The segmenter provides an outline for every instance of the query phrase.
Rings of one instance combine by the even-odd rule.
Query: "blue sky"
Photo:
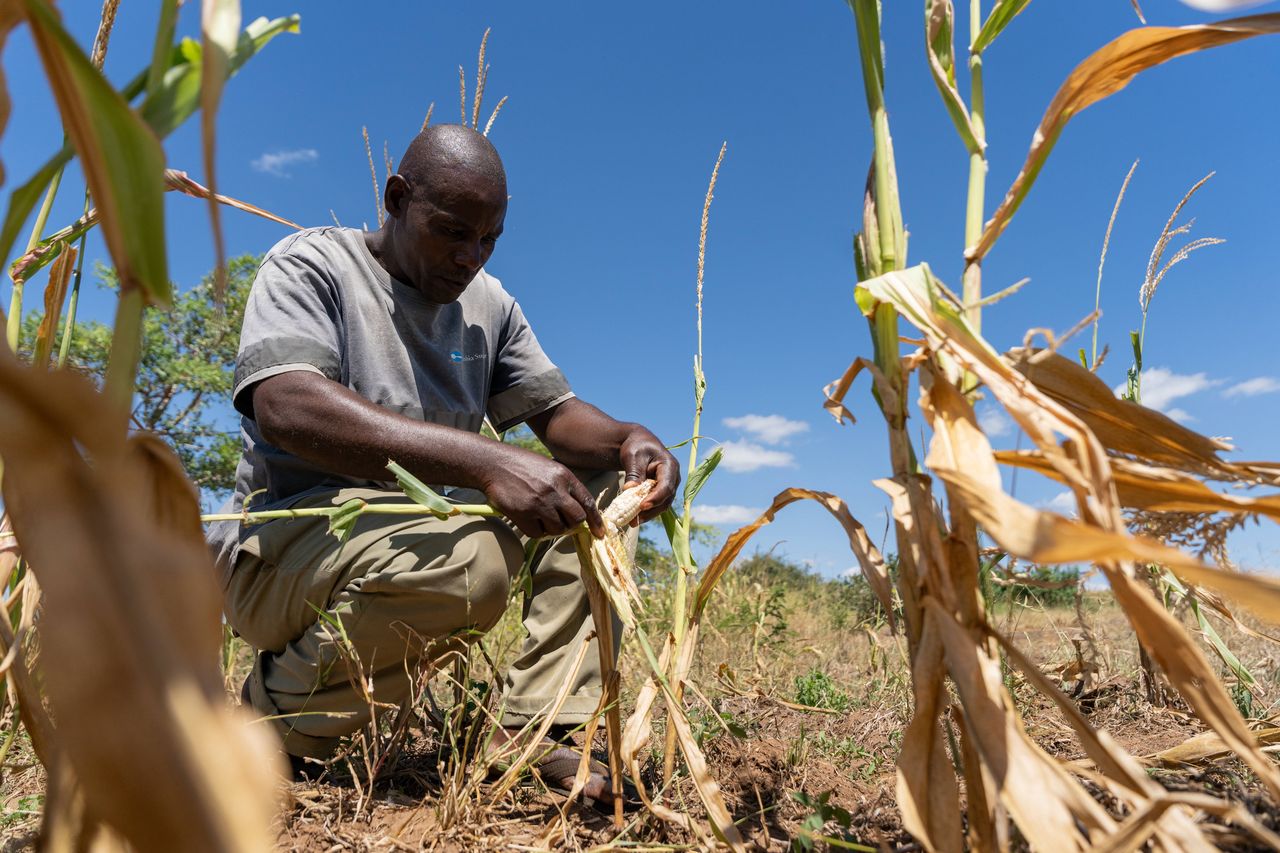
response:
[[[728,444],[727,462],[704,490],[705,516],[731,528],[787,485],[829,490],[843,496],[877,541],[883,536],[885,499],[869,482],[888,473],[883,428],[862,384],[850,396],[860,423],[839,428],[821,408],[821,388],[872,347],[854,302],[850,243],[871,148],[851,14],[843,2],[584,4],[393,2],[364,5],[245,1],[245,18],[302,12],[302,34],[279,38],[228,86],[220,116],[220,190],[307,225],[374,223],[374,196],[360,132],[367,124],[379,164],[384,139],[396,159],[434,100],[436,121],[458,120],[457,65],[474,77],[476,46],[490,26],[488,107],[509,95],[491,136],[507,163],[512,198],[504,235],[489,268],[521,302],[543,344],[583,397],[618,417],[643,421],[671,444],[686,439],[691,426],[695,264],[702,197],[720,142],[729,144],[712,212],[706,274],[705,363],[709,386],[702,432]],[[1279,456],[1280,368],[1275,361],[1275,218],[1280,38],[1264,37],[1162,65],[1073,120],[1020,213],[984,266],[989,291],[1029,276],[1022,293],[986,310],[984,332],[997,348],[1017,345],[1028,327],[1069,328],[1092,310],[1099,248],[1117,189],[1134,158],[1142,159],[1113,233],[1103,290],[1101,338],[1113,351],[1102,372],[1113,386],[1128,367],[1127,333],[1139,323],[1137,292],[1152,244],[1182,192],[1210,171],[1218,172],[1189,207],[1197,235],[1226,238],[1173,271],[1156,296],[1149,325],[1147,397],[1208,434],[1233,436],[1242,459]],[[912,261],[926,260],[953,285],[960,274],[967,157],[938,99],[924,60],[920,3],[885,3],[888,97]],[[1039,1],[1029,6],[985,56],[989,152],[988,215],[1017,172],[1036,124],[1061,80],[1087,54],[1138,22],[1127,0],[1084,3]],[[61,132],[26,32],[10,39],[3,59],[14,110],[0,150],[11,186],[26,178],[60,143]],[[854,564],[839,529],[819,507],[791,506],[754,540],[833,575]],[[172,278],[188,287],[212,266],[205,204],[171,193],[168,243]],[[124,2],[106,69],[117,83],[132,77],[149,56],[154,5]],[[287,232],[280,226],[228,210],[224,218],[230,253],[263,252]],[[1236,559],[1253,569],[1280,567],[1280,537],[1256,526],[1233,540]],[[166,142],[169,164],[203,179],[196,121]],[[1142,7],[1153,25],[1213,20],[1172,0],[1145,0]],[[87,45],[97,24],[97,2],[62,3],[71,30]],[[59,227],[78,215],[79,177],[71,172],[51,221]],[[1047,505],[1061,490],[1023,475],[1018,496]],[[83,311],[108,320],[110,299],[93,292]],[[197,34],[198,3],[186,4],[179,31]],[[1003,443],[1015,441],[993,410],[985,413]],[[88,258],[107,259],[102,241],[92,239]]]

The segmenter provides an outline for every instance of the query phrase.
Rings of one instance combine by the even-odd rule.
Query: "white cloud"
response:
[[[1176,407],[1167,410],[1165,414],[1173,420],[1184,424],[1192,422],[1196,420],[1191,414],[1184,409]]]
[[[1196,394],[1221,384],[1221,380],[1210,379],[1204,372],[1192,374],[1179,374],[1163,367],[1155,367],[1143,370],[1141,378],[1141,402],[1144,406],[1166,412],[1174,401]],[[1121,385],[1113,389],[1118,396],[1124,392],[1126,386]]]
[[[1041,505],[1041,508],[1066,515],[1074,515],[1077,508],[1077,504],[1074,494],[1070,491],[1065,491],[1059,493],[1049,500]]]
[[[1258,377],[1235,384],[1223,392],[1223,396],[1228,398],[1240,396],[1246,396],[1251,397],[1280,391],[1280,381],[1274,377]]]
[[[1260,4],[1266,0],[1181,0],[1184,4],[1203,11],[1212,12],[1225,12]]]
[[[978,422],[980,427],[989,438],[995,438],[1011,434],[1014,427],[1012,420],[1001,410],[993,407],[986,407],[978,414]]]
[[[250,165],[254,170],[280,177],[290,177],[289,167],[300,164],[316,162],[319,158],[317,149],[305,148],[300,149],[272,152],[267,152],[252,161]]]
[[[766,448],[748,441],[727,441],[722,444],[723,456],[720,466],[732,472],[743,473],[766,467],[787,467],[794,464],[794,457],[790,453]]]
[[[739,430],[757,440],[773,445],[784,442],[793,435],[809,430],[809,424],[802,421],[791,420],[776,414],[764,415],[748,414],[743,416],[724,418],[723,423],[730,428]]]
[[[745,524],[755,520],[764,510],[740,505],[695,505],[692,511],[696,521],[707,524]]]

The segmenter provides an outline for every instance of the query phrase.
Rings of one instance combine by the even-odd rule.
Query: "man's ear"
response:
[[[384,205],[387,213],[391,216],[398,219],[405,213],[411,197],[411,187],[408,181],[398,173],[388,177],[384,192]]]

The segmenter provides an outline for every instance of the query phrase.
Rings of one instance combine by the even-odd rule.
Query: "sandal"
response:
[[[548,790],[566,797],[570,794],[581,762],[581,749],[564,734],[557,738],[545,737],[541,743],[543,751],[534,755],[529,766]],[[580,795],[584,804],[597,810],[612,813],[613,797],[609,767],[592,757],[589,761],[589,777]],[[624,809],[634,809],[640,802],[635,786],[624,777],[623,782]],[[507,737],[514,738],[516,734],[507,729],[500,729]]]

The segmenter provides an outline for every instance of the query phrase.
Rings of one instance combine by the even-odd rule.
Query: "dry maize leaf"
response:
[[[954,34],[954,7],[951,0],[926,0],[925,26],[926,30],[926,52],[932,74],[945,106],[967,150],[974,154],[980,154],[985,147],[985,143],[980,134],[971,122],[968,109],[957,88],[955,69]]]
[[[1112,591],[1141,641],[1198,716],[1225,739],[1273,792],[1280,793],[1280,774],[1250,741],[1247,728],[1207,659],[1180,624],[1152,596],[1148,588],[1136,582],[1128,560],[1165,565],[1184,581],[1211,587],[1274,622],[1280,615],[1280,583],[1257,577],[1212,569],[1174,549],[1123,532],[1119,511],[1108,488],[1096,486],[1080,506],[1081,514],[1111,528],[1089,523],[1078,523],[1032,509],[1004,493],[995,461],[968,402],[948,383],[934,382],[925,395],[921,406],[936,430],[927,465],[942,478],[996,542],[1016,556],[1039,561],[1097,562],[1107,575]],[[990,369],[986,360],[973,359],[965,344],[973,346],[976,340],[959,329],[945,344],[962,366],[978,375],[1044,450],[1055,445],[1052,431],[1036,432],[1037,418],[1056,418],[1056,430],[1076,436],[1069,447],[1090,453],[1085,461],[1097,473],[1082,480],[1107,483],[1107,458],[1085,427],[1024,381],[1000,362],[995,363],[1007,373]]]
[[[167,272],[162,174],[165,156],[154,133],[129,106],[63,28],[54,10],[43,0],[22,0],[28,23],[67,132],[79,156],[89,188],[102,216],[103,233],[124,289],[141,288],[151,301],[168,304],[171,294]]]
[[[1171,767],[1176,767],[1210,762],[1229,757],[1233,753],[1218,734],[1211,731],[1206,731],[1193,736],[1177,746],[1143,757],[1144,762]],[[1280,727],[1271,727],[1254,731],[1253,735],[1258,745],[1265,747],[1280,745]]]
[[[620,681],[617,669],[615,634],[615,615],[601,581],[596,575],[603,567],[595,550],[596,541],[589,531],[582,530],[573,535],[578,556],[583,584],[586,592],[595,629],[602,684],[601,703],[605,709],[606,732],[609,767],[614,807],[614,823],[617,830],[623,829],[623,761],[621,753],[621,712]],[[622,536],[615,527],[608,530],[606,539],[612,539],[623,553],[613,557],[625,566],[627,581],[632,583],[630,557],[622,543]],[[558,709],[548,714],[546,725],[550,724],[558,714]],[[589,766],[585,749],[580,768]],[[606,528],[611,524],[610,513],[605,512]],[[567,697],[569,677],[562,692]],[[616,497],[611,508],[620,503]]]
[[[1101,379],[1079,364],[1057,354],[1041,353],[1016,348],[1008,354],[1014,367],[1024,374],[1036,387],[1084,421],[1107,449],[1169,465],[1214,470],[1228,470],[1227,464],[1218,457],[1218,452],[1231,449],[1230,445],[1220,440],[1206,437],[1177,423],[1162,413],[1116,397]]]
[[[1258,513],[1280,522],[1280,494],[1249,497],[1215,491],[1196,478],[1175,469],[1152,466],[1122,458],[1113,458],[1111,464],[1118,497],[1122,506],[1164,512],[1211,513],[1215,512]],[[995,451],[997,462],[1028,469],[1061,481],[1057,471],[1047,464],[1040,454],[1030,451]]]
[[[22,14],[17,0],[0,0],[0,51],[2,51],[9,32],[19,23]],[[2,135],[7,125],[11,109],[11,102],[7,90],[7,82],[3,73],[3,69],[0,69],[0,135]],[[0,163],[0,186],[4,183],[5,171]],[[7,246],[4,252],[0,253],[0,257],[7,257]]]
[[[201,124],[206,179],[210,190],[209,207],[215,250],[215,292],[220,299],[226,288],[225,250],[221,219],[221,212],[216,201],[216,116],[223,88],[231,70],[230,59],[237,46],[241,17],[240,0],[202,0],[202,37],[200,98],[202,111]]]
[[[10,276],[15,279],[28,280],[58,255],[58,244],[72,242],[98,223],[98,213],[95,207],[71,224],[54,233],[40,242],[31,250],[14,261],[10,268]],[[167,168],[164,173],[165,191],[177,191],[192,197],[215,200],[219,203],[300,230],[302,226],[249,203],[223,195],[211,193],[209,189],[189,178],[186,172]]]
[[[718,839],[736,851],[745,850],[744,842],[725,804],[720,787],[708,768],[705,758],[693,733],[684,707],[672,691],[672,686],[663,680],[659,680],[667,708],[667,724],[675,727],[677,742],[703,806],[707,812]],[[696,637],[687,636],[682,651],[686,650],[691,659]]]
[[[1011,662],[1039,691],[1053,700],[1075,732],[1085,752],[1099,770],[1116,785],[1111,788],[1131,808],[1151,798],[1161,796],[1166,790],[1147,774],[1141,764],[1118,744],[1105,730],[1095,729],[1086,719],[1075,702],[1059,689],[1034,662],[1029,659],[1006,637],[988,626],[988,631],[1003,647]],[[1209,851],[1217,849],[1206,840],[1191,818],[1182,811],[1174,810],[1163,817],[1157,834],[1166,849],[1183,849]]]
[[[694,825],[687,815],[673,810],[651,799],[643,782],[644,778],[640,755],[651,739],[653,707],[661,690],[659,683],[668,670],[675,639],[668,633],[657,666],[653,668],[638,694],[632,711],[623,730],[621,753],[630,775],[645,806],[659,818],[690,831],[694,830]],[[693,644],[686,638],[685,646],[691,658]]]
[[[1032,186],[1058,138],[1071,117],[1093,104],[1121,90],[1140,72],[1183,55],[1261,35],[1280,31],[1280,14],[1272,13],[1228,20],[1212,24],[1178,27],[1145,27],[1126,32],[1089,56],[1071,72],[1050,103],[1035,133],[1024,165],[999,207],[987,223],[978,244],[965,250],[971,260],[984,257],[1004,229]]]
[[[989,443],[979,429],[971,405],[946,382],[927,383],[921,406],[936,430],[927,464],[947,481],[952,498],[960,500],[999,545],[1017,556],[1035,560],[1033,554],[1071,562],[1096,561],[1108,577],[1114,595],[1142,643],[1202,721],[1219,733],[1274,794],[1280,794],[1280,774],[1251,741],[1247,727],[1203,653],[1178,622],[1135,578],[1131,560],[1165,564],[1185,581],[1213,588],[1274,622],[1280,615],[1280,585],[1262,578],[1211,569],[1171,548],[1126,535],[1105,451],[1083,422],[1044,394],[1000,358],[985,341],[973,334],[955,309],[934,296],[929,270],[924,265],[859,284],[872,298],[894,306],[925,333],[929,346],[981,380],[1077,493],[1083,523],[1073,523],[1051,513],[1041,513],[1004,494]],[[1069,439],[1059,447],[1057,434]]]
[[[66,243],[58,254],[56,262],[50,272],[44,295],[44,315],[38,328],[32,363],[43,368],[47,365],[51,354],[57,327],[68,286],[73,270],[77,249]]]
[[[1115,823],[1094,799],[1069,777],[1059,764],[1029,738],[1003,686],[1000,661],[986,655],[978,639],[968,632],[932,597],[925,598],[926,620],[937,631],[950,676],[966,718],[966,729],[982,758],[1004,805],[1034,850],[1085,850],[1091,840],[1098,840],[1114,829]]]
[[[776,495],[771,505],[759,518],[730,535],[721,549],[706,567],[696,593],[693,618],[698,619],[720,579],[748,541],[760,528],[771,522],[780,509],[799,500],[810,499],[819,503],[839,522],[847,534],[850,547],[858,561],[863,574],[886,614],[892,629],[896,630],[891,588],[881,555],[871,542],[863,526],[853,518],[843,500],[829,493],[797,488],[788,488]]]
[[[4,498],[21,547],[43,586],[42,663],[59,748],[74,770],[92,815],[118,830],[138,850],[269,850],[277,797],[277,748],[267,732],[228,708],[217,666],[219,593],[211,560],[193,519],[198,512],[188,484],[178,487],[176,461],[151,438],[124,440],[106,400],[78,375],[25,368],[10,353],[0,351],[0,454],[5,460]]]
[[[905,828],[930,851],[962,850],[962,822],[956,776],[945,747],[939,718],[945,701],[943,650],[937,631],[926,620],[919,646],[912,659],[912,674],[914,709],[911,721],[903,734],[902,746],[897,763],[896,793]]]
[[[1158,829],[1158,819],[1172,807],[1185,806],[1200,810],[1241,826],[1264,845],[1263,849],[1280,850],[1280,836],[1265,827],[1242,806],[1195,792],[1166,792],[1146,803],[1144,807],[1126,818],[1113,835],[1105,839],[1094,848],[1094,853],[1126,853],[1139,849]],[[1162,839],[1164,849],[1182,850],[1181,838],[1169,838],[1167,833]]]

